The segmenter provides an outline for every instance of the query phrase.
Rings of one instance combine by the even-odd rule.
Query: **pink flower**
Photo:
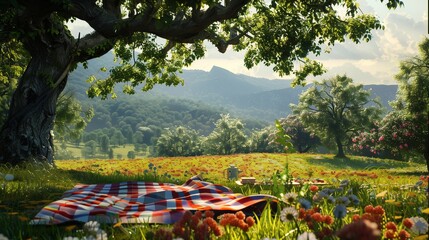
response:
[[[393,133],[393,138],[396,139],[397,137],[397,133],[395,133],[397,132]]]
[[[377,141],[383,141],[384,140],[384,136],[380,136],[379,140]]]
[[[402,149],[403,149],[403,145],[399,145],[399,148]]]

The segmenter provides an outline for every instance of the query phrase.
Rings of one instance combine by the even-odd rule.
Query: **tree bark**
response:
[[[57,99],[67,83],[67,77],[72,61],[72,47],[71,40],[63,33],[40,33],[39,37],[34,37],[25,43],[25,47],[30,53],[32,57],[28,66],[20,80],[17,89],[13,95],[7,119],[0,131],[0,163],[10,163],[14,165],[27,160],[46,161],[53,165],[53,136],[52,132],[55,115]]]
[[[427,166],[427,170],[429,174],[429,113],[427,113],[426,124],[427,122],[427,131],[426,138],[424,146],[424,157],[426,161]],[[429,195],[428,196],[428,202],[429,200]],[[429,192],[427,193],[429,194]]]
[[[338,150],[337,155],[334,157],[340,158],[344,158],[346,157],[343,150],[343,145],[341,140],[340,137],[336,137],[335,139]]]

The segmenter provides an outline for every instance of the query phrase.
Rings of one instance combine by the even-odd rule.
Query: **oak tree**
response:
[[[356,0],[299,0],[293,1],[265,0],[191,0],[149,0],[145,1],[131,0],[5,0],[0,2],[0,40],[1,44],[14,40],[22,44],[31,57],[12,97],[7,119],[0,131],[0,162],[18,163],[31,157],[53,161],[53,150],[50,132],[55,118],[57,99],[67,83],[67,75],[79,64],[100,56],[113,49],[119,65],[113,68],[106,79],[91,79],[92,85],[88,91],[89,97],[114,95],[114,84],[124,82],[123,92],[134,93],[134,87],[142,84],[145,91],[149,90],[156,84],[177,85],[183,82],[175,73],[203,56],[205,52],[204,40],[216,46],[220,52],[225,52],[229,45],[235,45],[235,51],[246,50],[244,65],[249,68],[258,64],[273,65],[273,69],[281,75],[295,73],[299,84],[310,73],[318,74],[324,71],[318,63],[307,58],[310,53],[317,55],[336,42],[343,42],[347,36],[356,43],[371,40],[371,30],[383,28],[375,16],[362,13]],[[73,37],[67,27],[67,23],[77,19],[84,21],[90,25],[94,31],[85,35]],[[403,3],[399,0],[379,0],[391,8],[395,8]],[[302,68],[294,68],[294,64],[302,62]]]
[[[373,99],[370,99],[370,92],[363,89],[363,85],[357,85],[353,84],[352,79],[344,75],[335,77],[321,82],[317,82],[300,96],[298,105],[292,105],[293,112],[298,115],[304,125],[322,139],[326,143],[333,142],[337,148],[337,157],[346,157],[343,148],[357,131],[366,129],[373,126],[374,122],[378,119],[381,112],[380,103]],[[375,106],[371,106],[370,103],[375,103]]]

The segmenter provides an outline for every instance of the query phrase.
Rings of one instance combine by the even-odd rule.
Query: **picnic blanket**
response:
[[[227,187],[204,181],[196,176],[186,181],[182,186],[168,183],[144,182],[125,182],[110,184],[93,184],[89,185],[79,184],[72,189],[64,193],[61,199],[47,205],[32,219],[31,224],[59,224],[74,221],[84,222],[95,221],[106,223],[161,223],[170,224],[180,220],[186,210],[196,211],[201,210],[212,210],[216,212],[230,212],[242,210],[252,216],[254,212],[262,212],[267,202],[278,202],[275,197],[263,194],[247,196],[234,193]]]

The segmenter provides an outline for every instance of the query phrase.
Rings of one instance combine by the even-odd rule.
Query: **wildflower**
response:
[[[81,240],[77,237],[73,237],[69,236],[68,237],[64,237],[63,240]],[[9,240],[6,238],[2,238],[3,235],[0,234],[0,240]]]
[[[293,220],[297,218],[298,214],[297,210],[295,208],[291,207],[286,207],[288,208],[285,208],[281,211],[280,218],[283,222],[288,222]]]
[[[384,215],[385,212],[383,208],[381,208],[383,207],[379,205],[375,207],[374,206],[373,213],[375,214]]]
[[[365,212],[368,213],[372,213],[374,208],[372,205],[367,205],[364,209]]]
[[[347,206],[350,202],[349,198],[344,196],[342,197],[340,197],[336,199],[336,202],[337,204]]]
[[[305,232],[301,234],[297,237],[297,240],[317,240],[317,239],[314,233],[310,232]]]
[[[335,198],[332,196],[328,196],[326,200],[327,200],[327,203],[331,204],[335,203]]]
[[[386,223],[386,229],[389,229],[394,231],[395,233],[397,231],[397,227],[395,223],[393,222],[390,222]]]
[[[12,174],[6,174],[4,177],[5,180],[8,181],[13,181],[14,179],[14,175]]]
[[[345,205],[341,204],[338,205],[337,204],[334,210],[334,213],[333,213],[336,218],[341,219],[345,217],[347,213],[347,210]]]
[[[359,220],[361,221],[353,222],[351,223],[346,225],[341,229],[337,232],[337,235],[340,239],[345,240],[361,239],[370,240],[375,240],[380,238],[381,233],[378,229],[376,223],[371,222],[367,220]]]
[[[243,220],[244,220],[246,216],[245,215],[242,211],[238,211],[240,212],[236,212],[235,214],[238,219]]]
[[[317,213],[313,213],[311,216],[312,219],[317,222],[323,222],[324,218],[323,217],[320,213],[316,212]]]
[[[324,217],[324,222],[329,225],[331,225],[334,221],[334,220],[331,216],[327,215]]]
[[[317,187],[319,186],[313,185],[310,186],[310,191],[314,192],[318,191],[319,188]]]
[[[388,239],[394,239],[395,237],[395,232],[391,229],[387,229],[385,233],[385,238]]]
[[[410,238],[412,236],[405,230],[401,230],[398,234],[399,239],[402,240],[406,240]]]
[[[301,207],[307,210],[311,208],[311,202],[306,199],[302,198],[301,198],[297,201],[300,203]]]
[[[209,217],[213,218],[214,216],[214,212],[212,211],[206,211],[205,210],[204,215],[207,219]]]
[[[412,232],[418,235],[426,233],[428,230],[428,224],[426,220],[424,218],[420,217],[413,217],[409,219],[414,223],[412,227],[410,229]]]
[[[255,223],[255,221],[253,217],[250,216],[246,218],[246,223],[250,226],[248,227],[252,227]]]
[[[346,179],[342,180],[340,183],[340,187],[345,187],[349,185],[350,181]]]
[[[92,235],[96,235],[99,229],[100,225],[97,221],[89,221],[84,224],[83,228],[85,232]]]
[[[405,218],[403,221],[403,225],[408,228],[410,228],[414,225],[413,221],[409,218]]]
[[[282,194],[282,200],[287,203],[292,204],[296,199],[298,195],[296,194],[298,193],[291,192],[290,193]]]
[[[108,238],[108,237],[107,233],[103,230],[99,229],[95,235],[96,236],[94,236],[96,240],[107,240]],[[172,234],[171,231],[170,233]],[[164,239],[166,239],[165,237]]]
[[[354,205],[358,205],[360,202],[360,201],[356,195],[352,194],[350,196],[349,194],[349,199]]]

